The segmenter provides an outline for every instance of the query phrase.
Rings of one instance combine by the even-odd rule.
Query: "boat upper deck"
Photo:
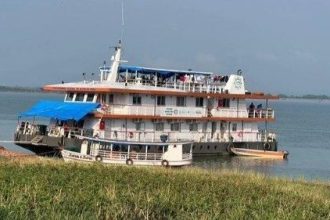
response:
[[[115,49],[115,53],[112,59],[112,66],[107,66],[105,64],[99,68],[100,72],[100,81],[89,81],[85,80],[86,74],[84,73],[84,81],[72,83],[66,83],[43,86],[43,91],[68,92],[103,93],[139,94],[158,95],[186,96],[203,97],[228,98],[245,99],[278,99],[278,96],[266,95],[263,93],[254,93],[248,92],[245,88],[245,81],[242,75],[242,71],[238,69],[237,73],[228,75],[215,73],[189,70],[182,70],[164,69],[136,66],[132,66],[122,65],[121,54],[122,50],[120,41],[119,44]]]
[[[136,80],[132,80],[121,82],[116,82],[112,83],[105,81],[84,81],[72,83],[66,83],[43,86],[43,91],[56,92],[75,92],[98,93],[109,93],[132,94],[164,95],[183,96],[206,97],[230,98],[245,99],[279,99],[279,96],[266,94],[259,92],[250,92],[242,91],[231,93],[231,86],[226,83],[215,82],[215,83],[208,82],[204,83],[198,82],[178,82],[180,83],[171,82],[159,83],[155,84],[148,81],[142,81],[138,79]]]

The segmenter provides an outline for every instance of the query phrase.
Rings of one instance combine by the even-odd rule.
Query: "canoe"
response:
[[[272,151],[260,150],[241,148],[233,148],[235,147],[231,148],[232,153],[239,156],[249,156],[266,158],[281,159],[286,159],[289,153],[288,151]]]

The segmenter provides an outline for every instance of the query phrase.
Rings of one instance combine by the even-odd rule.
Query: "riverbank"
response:
[[[170,169],[151,167],[103,166],[99,164],[90,165],[74,164],[67,164],[60,160],[36,157],[17,160],[0,159],[0,202],[0,218],[17,218],[22,219],[47,218],[52,217],[58,219],[67,218],[130,219],[134,218],[143,219],[147,218],[156,219],[164,218],[187,219],[236,219],[240,218],[293,219],[311,219],[330,218],[330,183],[295,181],[280,179],[271,179],[264,176],[251,173],[242,173],[231,171],[209,171],[193,168]]]

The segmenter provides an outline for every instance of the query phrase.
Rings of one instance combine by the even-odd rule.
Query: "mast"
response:
[[[122,22],[121,26],[121,37],[119,41],[118,46],[115,47],[115,53],[113,57],[110,59],[113,61],[111,67],[109,75],[107,77],[106,81],[111,82],[115,82],[117,78],[118,73],[118,69],[121,61],[122,45],[121,46],[124,32],[124,1],[122,0],[121,9],[121,18]]]
[[[112,56],[112,64],[110,70],[110,72],[108,76],[106,81],[111,82],[115,82],[117,78],[118,70],[121,60],[122,47],[121,46],[121,41],[120,39],[118,46],[115,47],[115,54],[116,55]]]

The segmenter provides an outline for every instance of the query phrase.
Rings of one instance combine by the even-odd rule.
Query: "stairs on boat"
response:
[[[42,135],[38,135],[34,137],[31,141],[32,144],[35,145],[39,145],[42,141],[43,140],[43,136]]]

